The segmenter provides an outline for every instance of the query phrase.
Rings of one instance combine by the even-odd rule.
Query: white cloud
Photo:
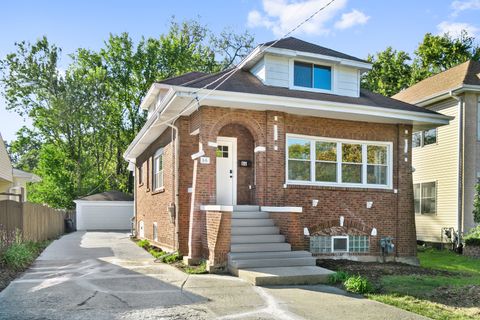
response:
[[[306,0],[302,1],[288,0],[262,0],[263,12],[255,10],[249,12],[248,17],[248,27],[263,27],[272,31],[275,36],[279,37],[283,36],[322,7],[326,5],[330,0]],[[346,6],[348,0],[337,0],[318,13],[317,15],[298,29],[296,33],[300,33],[314,35],[324,35],[329,33],[330,29],[326,24],[336,16],[338,12]]]
[[[456,0],[451,3],[451,6],[454,11],[453,10],[452,16],[456,16],[461,12],[467,10],[471,10],[480,9],[480,0],[470,0],[462,1]]]
[[[366,24],[370,17],[366,15],[362,12],[355,9],[348,13],[343,13],[340,20],[335,23],[335,28],[340,29],[345,29],[350,28],[356,25],[362,25]]]
[[[457,37],[461,35],[462,30],[466,31],[468,35],[473,36],[475,36],[476,32],[480,30],[479,29],[471,24],[454,22],[453,22],[444,21],[437,25],[437,28],[440,34],[448,33],[449,35],[453,37]]]

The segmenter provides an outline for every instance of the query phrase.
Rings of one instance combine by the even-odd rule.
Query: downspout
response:
[[[464,156],[464,103],[462,97],[455,96],[451,90],[449,93],[450,97],[451,97],[458,101],[458,116],[459,120],[458,137],[458,168],[457,179],[458,183],[457,204],[457,231],[458,233],[457,248],[461,246],[462,241],[463,223],[463,178]]]
[[[166,124],[170,127],[175,131],[174,158],[175,164],[173,169],[174,181],[174,227],[175,225],[174,232],[174,251],[178,251],[179,248],[178,241],[179,225],[178,227],[179,215],[178,216],[179,208],[179,175],[178,171],[179,167],[179,132],[178,127],[173,124]]]

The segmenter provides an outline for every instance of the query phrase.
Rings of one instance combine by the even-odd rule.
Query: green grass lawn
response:
[[[433,319],[480,319],[480,260],[469,258],[447,251],[441,251],[433,249],[423,249],[417,254],[422,268],[445,271],[449,273],[434,275],[389,275],[381,277],[382,294],[369,294],[368,298],[420,314]]]

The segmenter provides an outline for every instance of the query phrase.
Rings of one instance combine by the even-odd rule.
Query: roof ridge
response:
[[[480,62],[476,60],[471,59],[467,61],[468,65],[467,68],[467,72],[465,72],[463,80],[463,84],[465,84],[467,81],[467,77],[471,74],[469,73],[473,70],[470,70],[475,66],[473,65],[478,64],[480,67]]]
[[[468,64],[472,61],[471,59],[464,62],[458,64],[450,68],[437,73],[430,76],[417,82],[414,84],[404,89],[392,96],[393,97],[403,92],[405,92],[410,90],[424,83],[431,81],[435,78],[437,78],[443,75],[444,73],[449,72],[454,72],[451,70],[456,70],[461,66],[468,63]],[[463,82],[464,84],[467,75],[468,75],[469,66],[467,67],[467,71],[463,76],[462,84]]]

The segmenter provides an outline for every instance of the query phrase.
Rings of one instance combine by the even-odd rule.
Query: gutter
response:
[[[174,230],[174,250],[177,251],[179,250],[178,240],[179,230],[179,213],[178,215],[179,209],[179,149],[180,145],[179,138],[179,131],[178,127],[173,124],[167,124],[167,126],[171,127],[175,132],[174,157],[174,166],[173,170],[174,176],[174,215],[175,213],[174,222],[175,227]]]
[[[458,97],[452,90],[448,95],[458,101],[459,116],[458,141],[458,165],[457,180],[458,184],[457,189],[457,230],[458,234],[457,247],[459,247],[462,242],[463,224],[463,188],[464,154],[464,102],[462,97]]]

